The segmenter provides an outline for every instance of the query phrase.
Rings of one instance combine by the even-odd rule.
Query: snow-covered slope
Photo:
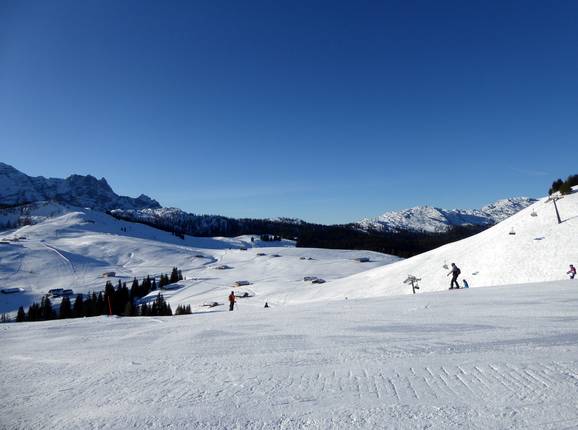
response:
[[[0,428],[37,430],[44,429],[173,429],[300,429],[487,429],[576,429],[578,425],[578,329],[578,280],[553,283],[477,289],[406,296],[256,309],[241,305],[237,311],[173,317],[139,318],[113,318],[103,317],[0,325]]]
[[[37,224],[51,218],[62,215],[73,210],[71,207],[58,203],[41,201],[12,207],[0,208],[0,230],[15,228],[19,226],[26,225]]]
[[[449,288],[448,267],[454,261],[461,270],[461,279],[467,279],[471,287],[537,282],[564,279],[570,263],[578,264],[578,191],[561,199],[557,203],[563,222],[558,225],[553,204],[545,197],[500,223],[476,235],[385,267],[374,269],[330,283],[303,300],[323,300],[328,298],[380,296],[411,293],[411,288],[402,282],[411,274],[421,279],[420,292],[443,290]]]
[[[507,218],[536,202],[535,198],[519,197],[500,200],[479,209],[457,209],[449,210],[426,206],[420,206],[400,211],[387,212],[376,218],[362,220],[358,223],[364,230],[390,231],[392,232],[405,231],[438,233],[447,231],[453,226],[491,226]]]
[[[246,280],[252,284],[243,289],[255,297],[252,306],[262,306],[266,299],[274,303],[290,303],[292,295],[316,287],[302,279],[306,276],[316,276],[332,280],[398,260],[399,258],[372,252],[294,248],[295,243],[288,240],[264,242],[250,236],[227,238],[178,237],[145,225],[122,221],[95,210],[50,205],[43,208],[47,211],[61,211],[62,215],[46,219],[37,224],[0,234],[0,285],[4,288],[23,288],[22,294],[0,294],[0,311],[14,311],[20,305],[27,306],[53,288],[71,288],[76,293],[102,290],[107,280],[129,282],[135,277],[154,276],[169,272],[173,266],[180,268],[187,279],[180,284],[178,290],[165,293],[174,309],[179,304],[190,304],[198,308],[206,301],[224,301],[235,281]],[[115,272],[115,278],[102,278],[104,272]],[[354,261],[359,257],[370,257],[370,263]],[[217,270],[222,265],[230,266],[228,270]]]
[[[223,302],[235,281],[246,280],[251,285],[234,289],[240,293],[248,293],[252,298],[240,301],[240,306],[262,307],[265,301],[273,305],[305,303],[312,301],[408,294],[412,290],[403,282],[410,274],[422,279],[420,292],[443,290],[449,286],[446,266],[455,261],[472,287],[555,280],[563,278],[569,263],[578,263],[575,243],[578,231],[578,193],[562,198],[558,203],[564,222],[557,224],[552,203],[543,199],[482,233],[406,260],[371,252],[294,248],[293,242],[251,242],[251,237],[227,238],[198,238],[186,236],[183,240],[171,234],[144,225],[122,221],[97,211],[75,208],[59,216],[3,235],[4,238],[25,237],[21,240],[0,246],[0,281],[4,287],[24,288],[25,293],[17,295],[0,295],[0,310],[12,311],[20,304],[26,305],[52,288],[71,288],[78,292],[102,289],[106,280],[100,275],[113,270],[117,276],[113,281],[130,281],[134,277],[166,273],[174,266],[180,267],[186,277],[175,289],[164,293],[174,309],[179,304],[189,304],[200,311],[204,302]],[[320,285],[302,280],[310,275],[329,281]],[[369,257],[371,261],[364,264],[355,260],[360,257]],[[226,270],[216,270],[222,264],[231,268]]]
[[[65,179],[38,177],[31,177],[4,163],[0,163],[0,205],[15,205],[50,200],[65,204],[91,208],[103,211],[120,208],[127,209],[155,208],[160,207],[159,203],[145,195],[134,198],[116,195],[104,178],[99,180],[92,176],[73,175]]]

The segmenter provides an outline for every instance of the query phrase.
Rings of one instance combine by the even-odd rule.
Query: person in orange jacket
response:
[[[234,310],[234,307],[236,300],[235,296],[234,291],[231,291],[231,292],[228,298],[229,300],[230,305],[229,310],[232,311]]]

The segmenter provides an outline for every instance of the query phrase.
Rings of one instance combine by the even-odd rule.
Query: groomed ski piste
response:
[[[118,274],[132,278],[139,270],[165,272],[174,264],[184,269],[187,278],[168,300],[173,304],[192,303],[194,314],[175,317],[102,317],[0,325],[2,348],[0,372],[0,427],[23,429],[129,428],[218,429],[378,428],[569,429],[578,427],[578,280],[565,280],[569,264],[578,260],[578,192],[557,201],[563,223],[557,223],[552,203],[544,199],[483,233],[406,260],[395,262],[390,257],[372,253],[311,250],[288,247],[238,249],[251,244],[250,238],[205,239],[166,237],[144,226],[128,225],[145,233],[111,231],[98,220],[86,223],[87,212],[73,212],[11,234],[28,238],[4,247],[23,246],[20,252],[2,249],[2,264],[9,256],[18,270],[1,274],[23,280],[21,272],[35,274],[35,263],[50,253],[55,257],[43,266],[44,276],[57,270],[75,280],[73,273],[97,287],[103,280],[92,276],[110,269],[114,259]],[[240,300],[234,313],[219,307],[206,310],[197,304],[217,297],[224,302],[232,281],[249,280],[252,297]],[[448,265],[455,261],[472,288],[449,292]],[[410,274],[422,279],[416,296],[403,281]],[[316,286],[301,279],[307,275],[324,277],[328,282]],[[189,265],[201,251],[207,256],[205,264]],[[353,261],[361,256],[372,258],[370,264]],[[234,268],[225,270],[211,268],[224,263]],[[271,308],[262,308],[268,298]]]

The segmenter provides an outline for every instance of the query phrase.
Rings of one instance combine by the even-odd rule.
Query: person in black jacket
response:
[[[461,272],[461,270],[457,267],[455,263],[451,263],[452,268],[451,269],[447,276],[452,275],[451,283],[450,285],[450,289],[460,289],[457,279]],[[455,288],[454,286],[455,283]]]

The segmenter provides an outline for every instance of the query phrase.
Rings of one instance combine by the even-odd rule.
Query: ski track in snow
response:
[[[3,428],[31,429],[114,428],[191,428],[210,429],[321,428],[391,428],[554,429],[578,427],[578,326],[578,283],[565,282],[479,289],[461,293],[449,292],[406,297],[356,300],[259,310],[254,309],[168,318],[98,318],[3,325],[0,336],[3,347],[0,370],[2,397],[0,404]],[[489,320],[487,312],[497,294],[501,297],[500,311]],[[407,314],[398,310],[416,305],[418,310]],[[428,308],[422,305],[433,302],[436,306]]]

